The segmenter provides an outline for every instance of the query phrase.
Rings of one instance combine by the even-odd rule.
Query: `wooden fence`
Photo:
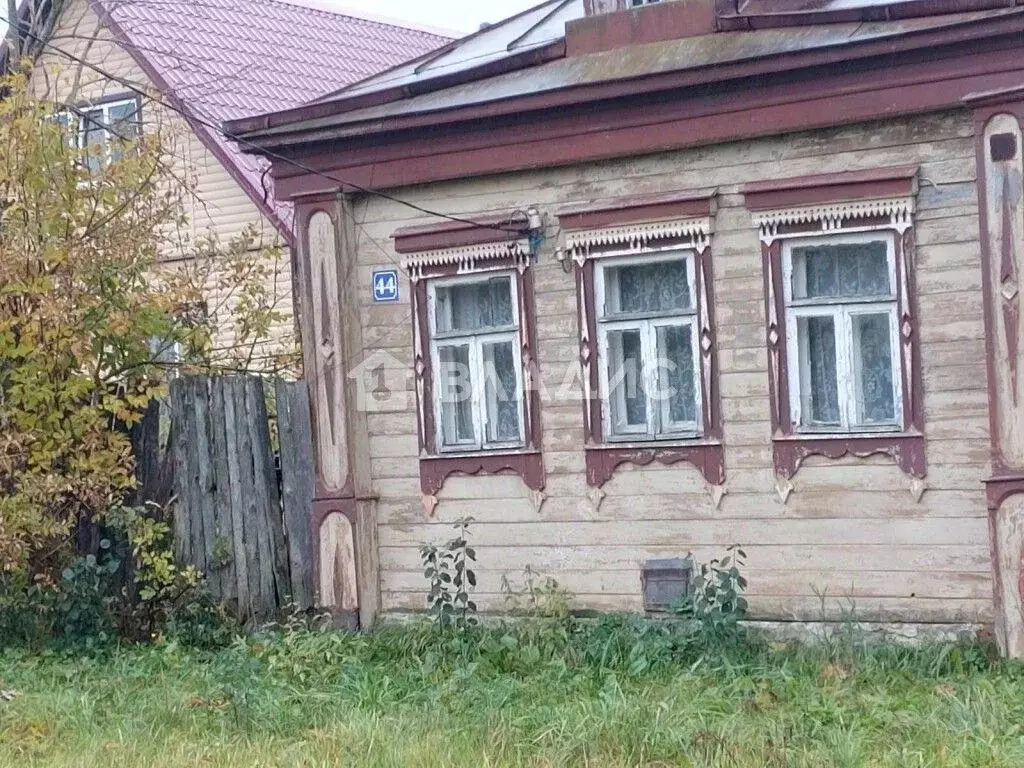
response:
[[[289,604],[304,610],[314,605],[313,566],[309,519],[314,492],[313,450],[308,391],[304,382],[292,383],[277,381],[272,385],[277,418],[269,418],[264,380],[254,377],[218,377],[194,376],[173,380],[170,389],[170,452],[173,464],[175,554],[178,562],[196,566],[206,577],[213,595],[244,620],[268,620]]]

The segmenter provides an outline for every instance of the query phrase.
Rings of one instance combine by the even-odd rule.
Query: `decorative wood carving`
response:
[[[686,461],[699,468],[710,485],[721,485],[725,478],[721,415],[718,387],[717,341],[714,320],[713,274],[710,248],[716,202],[714,194],[673,193],[656,197],[623,199],[563,208],[558,213],[563,232],[565,254],[575,265],[579,319],[579,352],[583,386],[584,427],[588,484],[596,489],[604,485],[622,463],[645,465],[655,461],[668,465]],[[595,291],[595,262],[607,257],[649,253],[654,249],[676,248],[693,251],[695,262],[695,295],[698,306],[698,334],[703,433],[700,439],[645,444],[617,445],[606,443],[603,433],[599,377],[599,345]],[[687,218],[644,220],[645,216],[670,214],[685,214]]]
[[[769,376],[769,393],[771,404],[771,425],[774,436],[781,436],[784,432],[783,425],[789,422],[789,409],[788,380],[786,376],[784,302],[781,282],[782,278],[781,260],[782,244],[779,240],[769,243],[762,241],[762,268],[765,290]]]
[[[438,502],[437,496],[447,478],[454,474],[475,475],[508,472],[518,474],[532,491],[542,491],[545,485],[545,474],[540,449],[542,436],[539,368],[536,356],[536,314],[534,302],[534,280],[530,242],[505,229],[524,227],[517,219],[477,218],[493,222],[493,229],[449,224],[401,229],[395,236],[406,255],[402,261],[412,283],[413,362],[417,402],[421,488],[426,514],[431,517]],[[520,274],[516,283],[520,325],[520,344],[524,400],[523,407],[526,441],[525,450],[483,452],[471,454],[441,453],[437,444],[433,397],[433,375],[430,351],[428,281],[433,278],[514,269]],[[433,250],[411,253],[408,249],[429,243]]]
[[[339,493],[350,483],[345,392],[345,371],[341,319],[338,234],[332,215],[324,210],[317,210],[308,218],[307,235],[307,282],[308,310],[305,315],[307,328],[306,369],[315,403],[315,427],[320,495]]]
[[[1021,401],[1021,259],[1024,247],[1024,88],[1011,92],[980,97],[976,106],[975,117],[985,316],[992,475],[986,482],[995,611],[995,635],[1003,652],[1015,658],[1024,657],[1024,516],[1020,496],[1024,494],[1024,405]]]
[[[847,456],[866,458],[875,455],[888,455],[909,477],[922,479],[926,474],[923,436],[918,435],[892,434],[874,436],[848,436],[816,438],[800,436],[791,436],[775,440],[773,446],[774,462],[777,475],[787,478],[794,477],[805,459],[811,456],[819,456],[835,460]]]
[[[914,283],[915,247],[913,221],[917,168],[903,167],[757,183],[745,187],[746,201],[760,234],[766,315],[766,328],[774,465],[780,483],[777,491],[784,504],[794,489],[790,481],[808,456],[816,455],[834,459],[849,456],[888,455],[909,476],[918,480],[926,475],[923,406],[923,385]],[[895,242],[897,281],[896,291],[899,310],[900,372],[903,382],[903,431],[896,433],[866,433],[822,436],[797,432],[791,415],[786,336],[786,311],[782,264],[783,242],[790,238],[854,231],[890,231]]]
[[[495,475],[508,472],[520,476],[528,487],[535,491],[542,491],[545,486],[545,473],[541,453],[534,451],[529,452],[503,452],[483,453],[466,456],[455,455],[435,457],[424,457],[420,459],[420,468],[421,490],[424,496],[436,497],[442,488],[446,479],[455,474],[472,476],[481,475]]]
[[[994,323],[990,324],[989,355],[990,385],[993,398],[993,444],[996,475],[1003,474],[1003,470],[1024,469],[1024,407],[1022,403],[1020,378],[1022,321],[1020,304],[1022,287],[1020,261],[1024,251],[1024,161],[1022,122],[1017,114],[995,114],[986,124],[980,149],[984,153],[985,243],[988,257],[986,269],[990,288],[987,295],[988,315]]]
[[[611,478],[618,467],[627,463],[639,466],[646,466],[656,461],[663,465],[668,466],[683,462],[689,463],[698,468],[710,486],[721,486],[725,481],[724,460],[724,447],[719,443],[702,442],[684,446],[648,447],[613,446],[591,447],[586,448],[586,463],[588,484],[593,487],[603,487]]]
[[[325,608],[356,612],[358,608],[354,535],[352,521],[340,512],[331,512],[320,525],[319,536],[319,605]]]
[[[305,223],[300,232],[298,258],[301,292],[299,305],[306,377],[310,388],[316,452],[316,494],[310,518],[310,533],[313,544],[314,570],[319,605],[330,610],[337,626],[354,628],[359,624],[360,590],[377,580],[372,570],[375,559],[374,544],[367,542],[357,532],[360,521],[352,471],[350,423],[345,381],[347,368],[344,317],[347,289],[341,279],[344,263],[352,256],[347,250],[350,243],[340,227],[344,201],[324,198],[309,201],[298,209],[298,220]],[[365,571],[361,574],[357,567],[356,539],[362,543]],[[368,595],[365,618],[371,621],[373,597]]]

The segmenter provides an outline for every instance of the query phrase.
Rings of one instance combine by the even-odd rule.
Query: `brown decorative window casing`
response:
[[[563,239],[562,258],[571,260],[575,267],[580,328],[580,360],[582,374],[586,464],[588,485],[601,488],[622,464],[647,465],[656,462],[667,465],[685,462],[698,468],[709,485],[718,488],[724,484],[725,475],[714,312],[711,240],[716,203],[714,194],[674,193],[665,195],[617,199],[561,209],[558,213]],[[698,427],[693,435],[638,436],[636,442],[605,434],[607,417],[600,369],[609,363],[601,357],[600,318],[604,308],[598,306],[597,273],[603,263],[626,263],[635,258],[638,264],[653,256],[683,253],[693,262],[691,291],[694,299],[692,342],[695,346]]]
[[[529,225],[525,217],[477,217],[475,224],[452,222],[436,226],[406,228],[395,232],[396,251],[403,255],[403,266],[412,283],[411,297],[414,347],[414,364],[420,456],[420,477],[424,506],[430,514],[437,503],[436,498],[448,477],[457,474],[476,476],[509,472],[519,475],[532,491],[540,495],[545,485],[545,474],[541,452],[541,404],[538,390],[539,374],[534,351],[536,347],[533,260],[529,238]],[[522,386],[522,444],[514,448],[478,449],[459,451],[439,446],[435,400],[435,372],[431,353],[430,284],[448,279],[490,274],[514,274],[512,299],[516,302],[518,322],[517,342]]]
[[[917,167],[903,167],[756,183],[743,188],[747,208],[753,212],[762,247],[774,465],[777,476],[786,482],[795,475],[804,459],[813,455],[836,459],[846,456],[888,455],[906,474],[918,481],[926,475],[922,382],[919,331],[915,287],[915,238],[913,220],[917,190]],[[896,312],[895,340],[899,350],[892,376],[899,376],[900,418],[889,430],[850,426],[832,433],[827,430],[806,431],[798,426],[791,407],[791,365],[796,365],[796,350],[789,349],[784,254],[786,243],[840,241],[859,232],[891,242]]]

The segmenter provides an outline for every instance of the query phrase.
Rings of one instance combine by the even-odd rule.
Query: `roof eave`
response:
[[[243,135],[250,151],[285,149],[294,145],[383,137],[426,127],[469,122],[543,109],[562,108],[578,104],[712,84],[741,78],[779,74],[840,62],[862,60],[954,43],[970,42],[1024,32],[1024,8],[992,18],[967,20],[939,28],[910,32],[902,36],[850,42],[780,55],[765,56],[695,69],[654,73],[628,79],[569,86],[540,93],[459,107],[394,116],[314,129],[287,131],[288,120],[272,128],[262,128]]]
[[[330,117],[362,109],[386,104],[518,70],[526,69],[565,57],[565,41],[563,37],[553,42],[446,76],[442,76],[403,86],[371,92],[332,102],[315,102],[288,110],[225,122],[225,129],[229,134],[241,136],[285,127],[295,123]]]
[[[742,31],[837,23],[893,21],[970,12],[1001,9],[1024,5],[1024,0],[895,0],[889,4],[835,9],[810,9],[795,11],[771,12],[744,12],[718,13],[717,26],[720,31]]]

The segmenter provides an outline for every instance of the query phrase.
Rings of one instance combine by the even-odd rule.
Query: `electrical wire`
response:
[[[28,31],[22,31],[46,49],[93,71],[103,77],[180,115],[189,121],[203,126],[236,143],[256,150],[266,157],[286,163],[299,170],[342,186],[404,206],[428,216],[468,225],[475,228],[492,230],[510,234],[522,234],[520,229],[479,222],[429,209],[385,192],[360,185],[335,175],[321,171],[284,155],[260,147],[255,143],[226,131],[219,123],[201,116],[196,110],[174,104],[154,96],[152,92],[70,52],[62,49]],[[170,92],[169,97],[177,101],[174,94]],[[0,21],[10,21],[0,15]]]

